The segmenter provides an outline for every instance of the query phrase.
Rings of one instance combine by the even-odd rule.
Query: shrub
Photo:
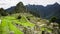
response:
[[[21,19],[21,18],[20,14],[17,18],[17,19]]]
[[[49,22],[54,22],[58,19],[56,17],[52,17]]]

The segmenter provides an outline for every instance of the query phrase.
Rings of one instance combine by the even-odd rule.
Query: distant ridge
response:
[[[10,11],[15,10],[13,9],[17,6],[13,6],[7,9],[6,10],[10,12]]]
[[[29,5],[31,4],[24,6],[29,10],[27,11],[32,12],[36,14],[42,18],[48,19],[54,16],[57,16],[55,17],[60,18],[60,4],[58,4],[57,2],[51,5],[48,5],[45,7],[41,5]],[[5,10],[10,11],[15,10],[13,9],[17,6],[14,6],[8,9]]]
[[[26,6],[28,9],[29,10],[36,13],[40,15],[41,18],[45,18],[48,19],[54,16],[57,16],[55,17],[60,18],[60,13],[59,15],[60,11],[60,6],[57,2],[52,5],[48,5],[45,7],[41,5],[26,5]]]

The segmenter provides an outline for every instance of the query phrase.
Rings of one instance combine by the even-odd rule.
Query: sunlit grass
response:
[[[2,20],[2,24],[0,24],[0,30],[1,32],[0,33],[3,34],[9,34],[11,32],[9,31],[14,31],[14,34],[23,34],[23,32],[22,32],[17,28],[16,27],[16,26],[11,23],[16,23],[25,27],[29,27],[27,26],[32,27],[35,25],[26,20],[26,18],[24,16],[20,19],[18,19],[14,16],[4,16],[6,17],[1,17],[0,19]]]

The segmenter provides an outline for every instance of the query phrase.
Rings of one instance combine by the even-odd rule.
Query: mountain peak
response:
[[[19,6],[23,6],[23,4],[24,3],[20,2],[16,5]]]
[[[55,5],[60,5],[60,4],[56,2],[57,3],[52,4]]]

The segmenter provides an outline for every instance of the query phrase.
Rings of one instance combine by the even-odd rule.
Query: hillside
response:
[[[53,30],[54,31],[56,26],[57,27],[59,26],[57,25],[59,24],[55,23],[55,27],[54,26],[53,28],[53,24],[48,25],[50,26],[46,25],[50,22],[48,20],[37,18],[30,14],[24,13],[25,14],[21,13],[22,14],[18,13],[20,14],[14,14],[9,16],[1,17],[0,18],[1,22],[2,21],[0,24],[0,30],[1,32],[0,33],[3,34],[12,34],[10,33],[17,34],[42,34],[44,30],[45,34],[49,33],[50,34],[51,33],[52,34],[52,32],[52,31]],[[57,33],[58,32],[60,31],[56,29],[57,30],[56,32],[53,32],[53,34],[54,33],[58,34]],[[17,16],[21,16],[21,18],[19,19],[17,19]],[[29,17],[29,21],[28,18],[27,17]],[[36,32],[35,33],[35,31],[36,31]]]
[[[35,13],[34,11],[33,13],[29,12],[29,11],[26,6],[24,6],[24,4],[22,2],[20,2],[17,5],[6,10],[5,10],[2,8],[0,9],[0,34],[60,34],[60,24],[59,23],[60,23],[60,21],[59,22],[56,22],[57,19],[56,19],[56,17],[51,18],[51,20],[43,19],[43,17],[42,18],[40,16],[38,16],[38,12]],[[32,7],[36,11],[34,8],[36,8],[34,7],[34,8]],[[42,15],[43,15],[44,13]],[[54,16],[55,14],[53,16]],[[40,14],[39,15],[40,15]],[[60,15],[60,14],[59,15]]]

